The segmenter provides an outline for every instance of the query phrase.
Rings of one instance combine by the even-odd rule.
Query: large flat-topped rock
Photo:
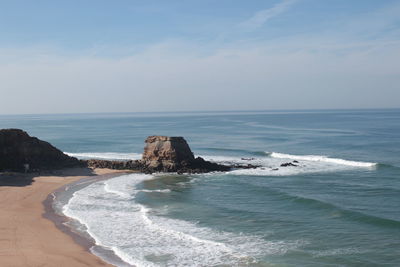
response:
[[[178,137],[156,136],[149,136],[145,141],[146,144],[142,158],[144,161],[161,160],[169,160],[174,162],[178,162],[183,160],[190,161],[194,160],[194,156],[189,146],[186,141],[183,137]]]
[[[82,162],[75,158],[66,155],[61,151],[56,148],[49,143],[38,139],[38,138],[29,136],[25,131],[18,129],[2,129],[0,132],[0,171],[8,170],[15,171],[28,171],[33,170],[56,169],[70,167],[81,166]]]
[[[154,136],[149,136],[145,141],[146,144],[142,158],[142,162],[147,166],[151,168],[166,171],[175,171],[184,166],[190,165],[195,159],[193,154],[189,146],[186,141],[183,137]]]

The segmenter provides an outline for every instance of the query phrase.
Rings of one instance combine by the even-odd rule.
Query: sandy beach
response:
[[[102,175],[120,172],[120,171],[105,169],[96,169],[91,173],[86,169],[72,169],[58,172],[53,176],[43,176],[33,177],[33,181],[31,185],[13,186],[0,186],[0,266],[12,266],[113,266],[106,263],[96,256],[90,253],[85,247],[75,242],[73,238],[56,227],[55,223],[42,216],[45,212],[45,207],[43,203],[52,192],[64,185],[79,180],[89,175]],[[18,178],[15,174],[13,178]]]

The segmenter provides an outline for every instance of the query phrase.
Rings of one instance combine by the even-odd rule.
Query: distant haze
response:
[[[285,109],[377,108],[400,107],[400,1],[331,1],[309,0],[253,1],[105,1],[67,1],[56,5],[54,1],[17,1],[0,2],[0,114],[107,112],[224,110]]]

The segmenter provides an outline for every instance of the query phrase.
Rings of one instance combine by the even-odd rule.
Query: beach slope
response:
[[[86,175],[83,169],[61,171],[60,176],[43,176],[34,178],[34,182],[30,185],[17,187],[15,186],[0,186],[0,265],[4,267],[11,266],[113,266],[104,262],[99,258],[91,253],[84,247],[76,243],[71,236],[58,229],[53,222],[43,217],[45,210],[43,202],[49,195],[58,188],[64,185],[75,181],[81,179]],[[99,175],[111,173],[116,171],[110,170],[95,170],[94,174]]]

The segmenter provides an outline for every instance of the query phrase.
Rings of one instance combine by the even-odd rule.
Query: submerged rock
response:
[[[18,129],[2,129],[0,132],[0,171],[31,171],[44,170],[59,169],[69,167],[74,167],[83,166],[84,163],[73,157],[68,156],[47,142],[38,139],[38,138],[29,136],[25,131]]]
[[[241,158],[241,160],[251,161],[255,159],[256,158]]]
[[[290,162],[286,163],[283,163],[279,166],[283,167],[294,166],[296,167],[299,166]]]

